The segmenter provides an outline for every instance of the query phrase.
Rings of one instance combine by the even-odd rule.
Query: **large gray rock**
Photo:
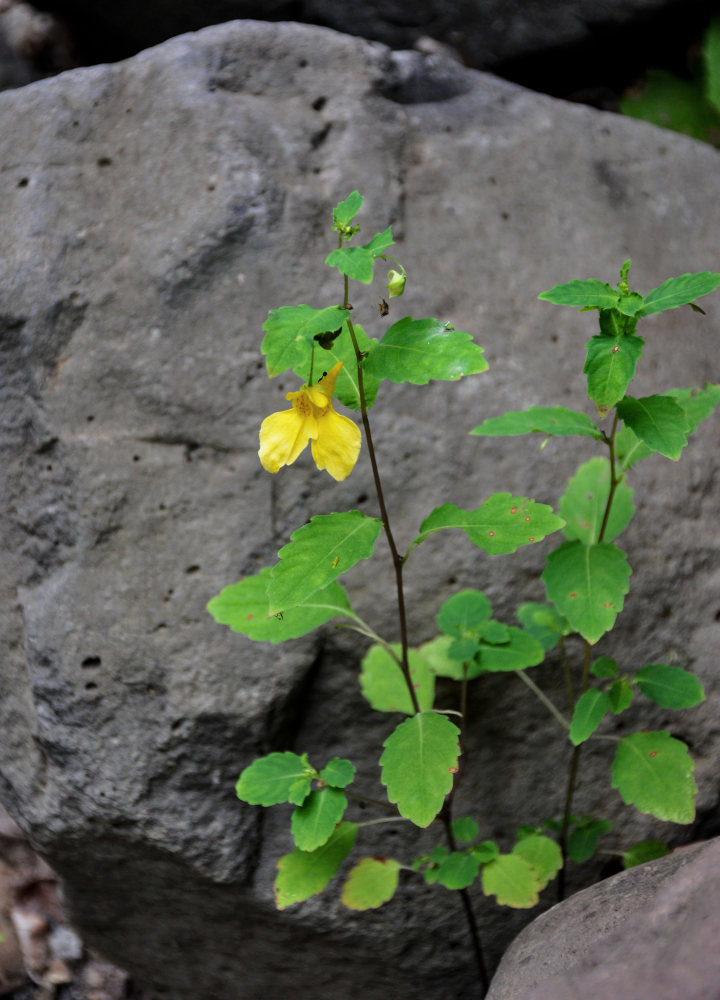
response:
[[[629,870],[580,893],[538,918],[519,935],[503,958],[486,1000],[601,1000],[613,996],[628,1000],[713,1000],[720,995],[720,957],[717,946],[720,918],[717,901],[720,896],[720,841],[716,840],[679,850],[661,860]]]
[[[273,562],[278,547],[313,513],[356,508],[375,514],[366,450],[350,478],[337,486],[305,457],[274,478],[257,461],[257,427],[295,380],[266,381],[259,347],[267,309],[283,304],[336,302],[340,285],[322,261],[334,242],[327,226],[332,206],[356,186],[368,196],[361,220],[368,235],[392,222],[410,285],[392,314],[437,315],[472,333],[486,349],[491,372],[453,384],[383,388],[373,419],[391,514],[406,545],[431,507],[448,500],[470,507],[498,489],[554,503],[586,447],[581,442],[481,441],[466,434],[485,417],[530,404],[583,404],[583,343],[594,332],[591,318],[538,303],[536,293],[562,280],[593,275],[612,281],[628,255],[640,290],[681,272],[716,268],[720,177],[715,150],[651,127],[553,101],[446,62],[296,25],[237,23],[182,37],[123,64],[82,70],[0,96],[2,403],[0,797],[61,875],[79,925],[89,941],[161,995],[198,1000],[249,1000],[260,995],[451,997],[470,995],[475,974],[456,897],[408,880],[392,904],[370,916],[347,914],[335,891],[278,915],[271,895],[275,860],[289,849],[286,814],[240,806],[232,789],[238,773],[256,754],[275,749],[307,750],[318,763],[339,752],[359,764],[359,789],[377,792],[377,747],[395,721],[369,712],[355,685],[361,643],[329,629],[277,648],[253,644],[211,623],[204,605],[222,586]],[[717,431],[708,423],[688,446],[681,465],[649,458],[633,475],[641,510],[623,539],[636,572],[615,639],[597,645],[629,666],[669,658],[696,671],[708,687],[708,702],[692,713],[634,712],[623,725],[667,725],[693,742],[702,811],[710,823],[716,804],[719,624]],[[478,815],[484,836],[508,844],[518,821],[537,821],[561,809],[567,750],[542,709],[513,678],[494,676],[474,686],[468,744],[473,773],[462,787],[457,808]],[[486,558],[461,537],[427,542],[408,563],[409,626],[414,644],[432,636],[439,602],[450,589],[480,585],[507,621],[520,601],[543,597],[538,578],[550,541],[510,557]],[[710,297],[705,318],[680,310],[650,321],[636,394],[717,378],[718,303]],[[688,832],[627,810],[608,786],[608,756],[589,751],[576,798],[578,811],[596,810],[616,821],[617,843],[652,834],[683,840]],[[382,546],[347,579],[356,609],[391,639],[396,635],[391,577]],[[499,910],[475,894],[481,927],[493,962],[528,915]],[[405,829],[362,842],[410,861],[417,845]],[[355,315],[375,334],[381,289],[354,294]],[[560,667],[551,661],[534,676],[561,700]]]

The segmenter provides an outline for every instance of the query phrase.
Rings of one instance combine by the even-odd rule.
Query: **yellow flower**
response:
[[[312,456],[319,470],[326,469],[337,482],[345,479],[353,469],[359,453],[361,442],[360,430],[352,420],[333,409],[332,398],[336,379],[343,362],[339,362],[316,383],[285,395],[292,403],[292,408],[271,414],[263,422],[260,429],[260,448],[258,454],[263,467],[271,473],[276,473],[282,466],[292,464],[311,440]]]

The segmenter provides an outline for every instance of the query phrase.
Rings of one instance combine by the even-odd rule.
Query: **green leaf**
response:
[[[552,839],[543,835],[531,835],[520,840],[513,849],[512,854],[521,857],[530,865],[539,884],[538,888],[542,890],[563,866],[562,853],[558,844]]]
[[[653,454],[655,452],[641,441],[628,426],[622,425],[616,434],[615,443],[616,460],[623,471],[627,471],[637,462]]]
[[[346,328],[327,350],[316,348],[314,378],[319,378],[323,371],[331,368],[339,361],[343,361],[343,366],[338,374],[333,397],[349,408],[360,409],[360,400],[358,383],[357,364],[354,346]],[[365,373],[363,381],[366,405],[371,408],[375,401],[380,381]],[[370,353],[377,345],[377,341],[369,338],[362,327],[358,324],[353,327],[359,348],[364,353]],[[300,378],[307,378],[309,358],[301,365],[297,366],[293,369]]]
[[[585,741],[595,732],[606,713],[610,708],[610,700],[608,694],[596,688],[591,688],[583,693],[578,699],[574,708],[569,737],[573,745],[577,746]]]
[[[609,459],[604,456],[597,456],[582,464],[575,475],[569,480],[566,490],[559,502],[559,512],[566,522],[563,532],[568,539],[577,539],[587,545],[597,543],[610,490],[611,471]],[[633,491],[622,479],[616,488],[608,520],[603,537],[603,542],[610,542],[625,529],[634,514]]]
[[[570,832],[568,838],[568,856],[577,863],[581,863],[589,859],[595,852],[599,837],[611,831],[613,825],[606,819],[587,819]]]
[[[511,642],[511,635],[510,628],[497,620],[491,620],[481,624],[479,628],[479,634],[484,643],[495,645],[501,645]]]
[[[333,212],[333,221],[340,227],[344,227],[348,226],[362,206],[364,199],[356,189],[345,199],[338,204]]]
[[[349,617],[352,613],[345,590],[337,581],[318,591],[297,606],[271,616],[267,591],[271,578],[271,568],[264,568],[259,574],[247,578],[225,588],[207,604],[207,610],[219,624],[227,625],[232,631],[240,633],[255,641],[266,641],[274,644],[302,636],[337,616]]]
[[[452,826],[452,832],[455,838],[464,843],[471,843],[478,837],[479,829],[477,822],[470,817],[463,817],[453,821]]]
[[[491,644],[481,641],[475,661],[469,666],[468,679],[472,679],[485,673],[521,670],[541,663],[545,657],[545,651],[542,645],[525,631],[508,625],[509,642],[501,644]]]
[[[464,639],[455,639],[448,650],[448,654],[455,659],[463,663],[467,662],[474,658],[479,648],[479,641],[475,638],[466,638]]]
[[[553,304],[564,305],[579,308],[592,308],[609,309],[615,307],[620,297],[620,293],[608,284],[595,279],[575,280],[568,283],[555,286],[539,295],[539,299]]]
[[[627,869],[667,855],[671,853],[670,848],[663,842],[657,839],[650,839],[645,841],[639,842],[634,845],[622,854],[623,864],[624,868]]]
[[[347,798],[339,788],[325,787],[311,791],[307,799],[293,811],[291,822],[291,830],[297,849],[309,852],[327,842],[336,826],[341,820],[347,805]]]
[[[446,716],[429,712],[423,712],[403,721],[385,741],[380,763],[382,769],[381,780],[386,787],[389,801],[397,804],[400,814],[422,828],[428,826],[440,811],[445,797],[451,789],[460,751],[458,740],[459,730]]]
[[[308,762],[307,753],[301,756],[288,752],[275,752],[256,760],[243,770],[236,784],[236,794],[241,800],[253,805],[269,806],[290,801],[302,802],[310,790],[310,784],[315,772]]]
[[[702,81],[698,76],[691,80],[682,79],[665,70],[649,69],[646,73],[645,86],[640,94],[626,93],[621,102],[621,113],[651,122],[659,126],[679,132],[703,141],[710,141],[720,124],[720,117],[711,104],[705,100]]]
[[[695,675],[681,668],[662,664],[650,664],[638,670],[633,679],[644,695],[663,708],[676,709],[689,708],[705,700],[703,686]]]
[[[343,822],[336,827],[328,841],[313,851],[307,852],[297,849],[281,858],[277,863],[278,871],[274,887],[277,909],[283,909],[295,903],[300,902],[322,891],[334,876],[354,845],[358,827],[355,823]]]
[[[389,858],[363,858],[350,872],[342,890],[341,901],[348,909],[360,911],[377,908],[387,902],[393,897],[398,885],[400,864]]]
[[[471,846],[468,850],[481,864],[485,864],[490,861],[499,856],[500,852],[496,843],[490,840],[486,840],[479,844]]]
[[[653,395],[637,399],[627,395],[617,406],[618,415],[637,437],[653,450],[674,460],[678,460],[687,440],[685,432],[686,420],[683,409],[670,395]]]
[[[720,384],[707,383],[703,388],[687,388],[673,389],[665,394],[674,398],[684,411],[686,420],[685,430],[687,434],[693,433],[702,421],[712,414],[715,408],[720,401]]]
[[[597,678],[613,678],[617,677],[619,669],[615,659],[602,656],[596,659],[592,664],[590,672]]]
[[[386,378],[397,383],[408,382],[417,385],[425,385],[431,380],[456,380],[465,375],[480,373],[488,368],[481,348],[474,343],[470,334],[452,329],[448,324],[432,319],[415,320],[411,317],[406,317],[391,326],[377,346],[364,362],[363,371],[380,380]]]
[[[435,675],[459,680],[463,680],[463,662],[450,656],[450,651],[456,640],[447,635],[441,635],[419,647],[418,651],[423,657]]]
[[[303,380],[308,377],[315,335],[333,331],[343,326],[349,314],[341,305],[318,309],[302,304],[297,306],[285,306],[270,312],[268,318],[263,325],[266,335],[262,341],[261,350],[266,357],[267,375],[272,378],[290,369],[295,370]]]
[[[350,784],[354,779],[356,767],[348,760],[334,756],[320,772],[320,779],[327,785],[338,788],[343,788]]]
[[[707,99],[716,111],[720,111],[720,18],[712,18],[704,37],[702,51],[705,82],[705,91]]]
[[[475,856],[462,852],[456,851],[448,854],[438,865],[436,881],[451,890],[457,890],[469,887],[478,875],[479,867],[479,861]]]
[[[436,620],[439,628],[445,633],[454,637],[476,636],[480,625],[489,619],[491,612],[491,605],[487,598],[481,591],[473,589],[466,589],[455,594],[445,601],[438,613]]]
[[[360,684],[363,695],[374,710],[385,712],[402,712],[412,716],[415,711],[400,665],[382,645],[372,645],[361,662]],[[434,701],[435,685],[434,675],[420,650],[410,650],[408,658],[410,673],[421,710],[431,710]],[[399,658],[401,654],[401,646],[393,643],[392,648]]]
[[[635,292],[630,292],[629,294],[621,296],[617,306],[617,310],[624,315],[631,317],[637,315],[644,303],[643,297],[639,294]]]
[[[566,620],[552,606],[534,602],[526,602],[518,608],[516,614],[522,625],[524,630],[542,645],[546,652],[555,647],[561,638],[569,634],[572,630]]]
[[[561,528],[565,522],[554,514],[551,507],[526,498],[512,497],[508,492],[493,495],[476,510],[468,511],[448,503],[434,509],[427,519],[421,524],[419,536],[414,540],[411,547],[417,545],[441,529],[459,528],[465,531],[471,541],[490,555],[513,553],[518,547],[540,541],[549,534]]]
[[[619,714],[627,709],[631,703],[633,698],[633,689],[626,679],[622,678],[615,681],[610,687],[608,691],[608,695],[611,709],[614,714]]]
[[[641,356],[644,342],[639,336],[624,336],[613,338],[599,335],[592,338],[586,345],[588,351],[583,371],[587,376],[588,396],[595,404],[599,414],[604,417],[614,405],[624,398],[628,386],[634,375],[637,362]]]
[[[374,257],[371,251],[361,246],[347,246],[336,249],[329,254],[325,261],[328,266],[336,268],[341,274],[365,284],[370,284],[373,279],[373,273]]]
[[[385,250],[394,245],[392,230],[390,225],[386,230],[375,235],[371,240],[364,244],[364,248],[368,251],[375,257],[382,256]]]
[[[592,645],[613,626],[617,614],[622,610],[624,598],[629,589],[629,578],[631,571],[624,553],[611,543],[588,546],[576,540],[566,542],[548,555],[546,567],[541,576],[545,584],[548,597],[576,631]]]
[[[672,737],[666,731],[634,733],[626,737],[619,744],[612,767],[612,787],[617,788],[625,804],[633,804],[642,812],[651,814],[660,819],[680,823],[691,823],[695,815],[694,800],[697,790],[692,774],[695,765],[684,743]]]
[[[540,886],[532,866],[520,854],[499,854],[482,868],[482,886],[484,894],[496,896],[497,903],[515,908],[530,908],[538,903]]]
[[[472,435],[493,436],[513,436],[531,433],[538,433],[549,436],[568,436],[572,435],[587,436],[601,440],[603,435],[593,420],[584,413],[574,411],[561,406],[551,407],[539,407],[535,406],[522,411],[514,411],[487,420],[470,432]]]
[[[279,550],[279,562],[271,571],[271,580],[267,591],[270,604],[270,614],[276,614],[306,602],[313,595],[361,560],[369,558],[382,528],[382,521],[369,517],[357,511],[314,516],[309,522],[291,535],[291,542]]]
[[[663,284],[652,290],[645,296],[644,305],[637,315],[643,317],[688,304],[720,287],[720,274],[706,271],[693,274],[689,273],[666,280]]]
[[[621,336],[630,336],[634,334],[637,326],[637,319],[622,313],[617,309],[606,309],[600,311],[598,319],[601,334],[607,337],[617,338]]]

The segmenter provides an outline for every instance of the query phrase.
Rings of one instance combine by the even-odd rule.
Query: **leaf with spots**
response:
[[[652,450],[674,460],[679,459],[683,448],[687,443],[686,430],[686,417],[683,409],[671,395],[653,395],[636,399],[627,395],[617,406],[617,414],[636,436]]]
[[[522,411],[512,411],[498,417],[488,419],[469,433],[484,436],[513,436],[536,433],[546,436],[568,436],[575,435],[592,437],[602,441],[602,433],[592,419],[584,413],[571,410],[562,406],[550,407],[542,407],[534,406]]]
[[[440,530],[458,528],[464,531],[472,542],[490,555],[511,553],[521,546],[540,541],[549,534],[562,528],[564,521],[552,512],[552,508],[527,498],[512,497],[510,493],[500,493],[493,495],[476,510],[468,511],[449,503],[436,508],[421,525],[419,534],[412,544],[412,548]]]
[[[361,662],[360,685],[364,697],[375,710],[385,712],[402,712],[408,715],[413,715],[415,710],[399,662],[401,648],[399,644],[391,645],[395,657],[384,647],[380,645],[371,646]],[[435,687],[435,677],[421,651],[410,650],[408,658],[411,677],[421,711],[429,710],[433,706]]]
[[[361,560],[369,558],[383,525],[379,519],[366,516],[359,511],[316,516],[292,534],[290,543],[279,550],[279,563],[271,570],[271,579],[267,591],[270,605],[269,614],[278,614],[305,602]]]
[[[278,614],[271,614],[267,592],[271,579],[271,569],[265,568],[256,575],[247,578],[225,588],[207,604],[207,609],[216,621],[255,641],[266,641],[274,644],[303,636],[337,616],[350,617],[352,613],[345,589],[336,581],[321,589],[296,606]]]
[[[642,353],[644,342],[639,336],[621,336],[613,338],[599,335],[592,338],[586,345],[588,351],[583,370],[587,376],[588,396],[595,404],[599,415],[603,418],[614,405],[624,398],[629,382],[634,378],[636,365]]]
[[[402,722],[384,742],[384,751],[380,759],[382,783],[386,786],[389,802],[397,804],[400,814],[422,828],[428,826],[441,810],[445,797],[451,790],[460,752],[458,728],[444,715],[428,712],[422,712]]]
[[[354,823],[342,822],[334,830],[327,842],[313,851],[308,852],[297,849],[281,858],[277,863],[278,873],[274,886],[277,909],[282,909],[307,899],[321,892],[335,875],[355,843],[358,825]]]
[[[631,571],[624,553],[611,543],[587,546],[577,540],[565,542],[548,555],[546,567],[541,576],[544,581],[548,598],[574,629],[592,645],[613,626],[616,616],[622,609],[625,595],[629,589],[629,578]]]
[[[693,775],[695,765],[684,743],[663,731],[634,733],[622,739],[617,749],[612,768],[612,787],[617,788],[625,804],[633,804],[640,812],[652,814],[659,819],[680,823],[691,823],[695,815],[694,801],[697,790]]]
[[[342,890],[341,901],[348,909],[360,911],[377,908],[390,900],[397,889],[401,865],[393,859],[381,857],[363,858],[354,868],[352,868]]]
[[[363,364],[363,372],[380,380],[386,378],[394,382],[424,385],[431,380],[456,380],[466,375],[481,373],[489,368],[482,349],[473,342],[471,335],[454,329],[447,324],[432,318],[415,320],[411,317],[405,317],[391,326]]]
[[[577,539],[587,545],[594,544],[598,539],[609,494],[611,473],[609,458],[603,456],[596,456],[583,464],[569,481],[566,490],[559,502],[559,512],[566,522],[563,532],[568,539]],[[602,542],[612,542],[626,527],[634,514],[633,491],[623,479],[617,485]]]

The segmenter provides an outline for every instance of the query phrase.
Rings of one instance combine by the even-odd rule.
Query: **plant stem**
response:
[[[615,455],[614,444],[618,421],[618,415],[616,411],[610,436],[605,438],[607,444],[609,449],[610,467],[610,487],[603,518],[598,536],[597,543],[600,544],[604,538],[615,492],[621,477],[616,479],[615,470]]]
[[[526,675],[525,671],[520,670],[515,673],[528,687],[551,713],[564,729],[567,733],[570,728],[570,724],[554,704],[532,679]]]
[[[481,984],[481,996],[484,997],[489,987],[489,980],[483,955],[477,923],[467,889],[458,890],[463,906],[475,956],[479,979]],[[449,849],[454,852],[457,848],[451,825],[450,815],[443,812],[442,817]]]
[[[356,356],[358,379],[358,390],[361,407],[361,414],[381,517],[385,533],[390,550],[395,573],[401,644],[401,667],[415,713],[420,713],[420,708],[410,672],[408,657],[408,640],[403,578],[403,561],[398,551],[391,528],[383,492],[367,411],[362,367],[363,355],[359,348],[352,321],[348,314],[347,323]],[[349,307],[348,288],[349,284],[348,277],[344,275],[344,306]]]

